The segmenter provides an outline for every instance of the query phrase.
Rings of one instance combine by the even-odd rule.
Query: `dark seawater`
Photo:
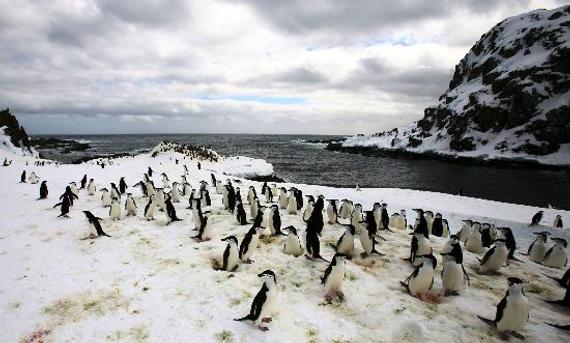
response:
[[[190,144],[207,146],[226,156],[241,155],[264,159],[273,164],[276,175],[290,182],[333,186],[354,187],[357,181],[362,187],[388,187],[424,190],[456,194],[462,189],[463,195],[508,202],[546,207],[550,204],[557,208],[570,210],[570,172],[562,170],[554,170],[518,169],[459,164],[430,160],[413,160],[400,158],[367,157],[359,155],[328,151],[322,146],[300,143],[300,140],[329,139],[334,136],[284,135],[210,134],[158,135],[59,135],[54,137],[88,141],[92,149],[85,152],[79,152],[63,155],[53,151],[40,151],[47,157],[67,162],[86,156],[127,152],[136,153],[147,151],[163,140],[169,140]]]

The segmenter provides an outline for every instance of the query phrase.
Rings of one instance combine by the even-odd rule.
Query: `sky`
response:
[[[447,87],[455,66],[481,36],[504,18],[539,8],[556,8],[565,1],[503,0],[400,0],[396,1],[358,0],[307,1],[303,0],[219,0],[197,1],[175,0],[71,0],[67,1],[29,0],[0,0],[0,108],[11,108],[30,134],[149,133],[248,133],[341,134],[374,133],[408,124],[420,118],[425,107],[435,104]]]

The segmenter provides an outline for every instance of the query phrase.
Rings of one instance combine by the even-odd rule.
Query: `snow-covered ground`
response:
[[[435,301],[426,303],[405,293],[399,283],[413,271],[411,265],[401,259],[409,254],[409,232],[382,233],[386,240],[378,249],[387,256],[358,258],[348,262],[344,288],[346,301],[325,306],[320,278],[328,265],[301,257],[297,258],[282,253],[284,238],[268,238],[261,241],[251,264],[241,264],[235,273],[212,270],[212,258],[220,257],[226,244],[219,239],[234,234],[240,241],[250,226],[239,226],[234,217],[222,209],[221,197],[211,188],[214,239],[200,244],[189,237],[195,235],[186,197],[175,206],[182,221],[168,225],[164,214],[160,212],[154,222],[142,218],[142,209],[146,203],[138,189],[129,188],[137,202],[139,215],[112,222],[98,195],[90,196],[82,189],[68,219],[58,217],[59,209],[51,209],[70,181],[78,182],[85,173],[102,188],[124,176],[129,186],[138,182],[149,165],[155,170],[154,183],[160,184],[160,172],[166,172],[173,181],[183,174],[182,162],[190,168],[190,182],[195,188],[201,180],[209,181],[211,171],[224,181],[223,173],[242,169],[236,162],[202,162],[202,170],[178,153],[164,152],[153,158],[148,154],[117,159],[103,169],[96,164],[34,166],[34,158],[18,156],[0,148],[0,160],[7,156],[14,161],[9,167],[0,167],[0,338],[0,342],[74,341],[79,342],[123,341],[178,342],[218,341],[223,342],[491,342],[500,340],[494,331],[478,319],[477,314],[492,318],[497,304],[506,291],[507,276],[518,276],[530,282],[525,288],[531,304],[530,321],[523,332],[529,342],[561,342],[569,340],[567,334],[543,323],[570,323],[568,311],[542,302],[539,298],[562,298],[563,290],[541,273],[559,276],[563,272],[538,265],[517,254],[524,262],[513,262],[497,276],[479,275],[475,272],[478,256],[464,250],[466,267],[472,283],[461,296],[443,298],[439,264],[433,292]],[[343,189],[309,185],[295,185],[306,194],[321,194],[333,198],[349,198],[369,209],[375,201],[387,201],[390,214],[406,208],[410,223],[414,207],[441,212],[454,233],[460,228],[461,220],[468,218],[513,228],[520,251],[525,251],[537,230],[549,230],[555,236],[570,239],[567,229],[555,230],[545,227],[528,228],[527,224],[537,208],[438,193],[399,189]],[[280,293],[269,332],[263,332],[249,324],[232,320],[247,314],[253,297],[262,285],[256,274],[271,268],[276,274]],[[103,228],[112,238],[85,239],[89,230],[81,210],[88,210],[103,218]],[[36,201],[40,184],[18,183],[23,169],[36,172],[42,180],[48,180],[49,200]],[[342,226],[325,224],[321,245],[323,257],[330,259],[334,253],[325,243],[335,242],[343,231]],[[305,226],[300,215],[291,215],[281,211],[283,226],[294,225],[303,238]],[[543,208],[545,212],[543,223],[549,227],[557,213],[566,224],[570,223],[570,212]],[[446,239],[431,237],[437,259]],[[261,183],[242,180],[241,188],[244,201],[248,185],[254,185],[260,191]],[[270,167],[244,159],[252,168],[256,165],[268,171]]]

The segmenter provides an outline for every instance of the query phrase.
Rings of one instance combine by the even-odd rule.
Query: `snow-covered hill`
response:
[[[376,134],[350,137],[340,144],[344,147],[372,147],[391,150],[403,150],[420,153],[432,152],[437,154],[494,159],[510,158],[534,160],[544,164],[561,165],[570,165],[570,4],[553,10],[537,10],[504,20],[482,36],[456,67],[448,90],[440,97],[437,105],[425,109],[423,118],[409,126]]]
[[[38,153],[31,147],[28,136],[24,128],[20,125],[15,117],[10,112],[8,108],[4,110],[0,111],[0,150],[9,155],[28,155],[37,157]]]

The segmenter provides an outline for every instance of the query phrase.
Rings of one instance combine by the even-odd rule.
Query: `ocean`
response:
[[[73,135],[39,136],[72,139],[88,143],[91,148],[86,151],[63,154],[59,151],[49,150],[39,150],[47,157],[69,163],[82,157],[105,154],[145,152],[157,145],[161,140],[170,140],[182,143],[207,146],[226,156],[241,155],[264,159],[273,164],[275,175],[289,182],[344,187],[354,187],[358,181],[360,187],[377,187],[402,188],[458,194],[461,189],[464,196],[469,196],[513,203],[546,207],[550,205],[556,208],[570,210],[570,172],[563,170],[545,170],[457,164],[457,163],[423,159],[371,157],[325,150],[323,144],[308,144],[303,141],[330,139],[336,136],[292,135],[225,134],[142,134],[140,135]]]

